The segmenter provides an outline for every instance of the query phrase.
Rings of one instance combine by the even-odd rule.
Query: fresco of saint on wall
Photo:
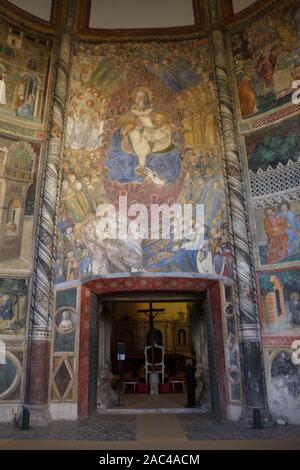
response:
[[[27,302],[28,282],[24,279],[20,279],[0,278],[0,334],[7,335],[24,334],[26,324]]]
[[[71,85],[66,127],[61,202],[58,225],[59,236],[56,263],[56,283],[66,282],[104,274],[126,272],[188,272],[227,275],[230,270],[230,257],[226,223],[224,185],[216,99],[208,41],[196,41],[176,43],[127,45],[78,45],[73,59]],[[205,204],[205,237],[197,250],[185,250],[185,240],[175,240],[171,233],[170,240],[122,239],[100,239],[98,229],[101,222],[100,204],[113,204],[118,211],[119,196],[127,196],[128,205],[142,203],[148,208],[152,204]]]
[[[270,128],[264,129],[247,136],[245,140],[248,157],[248,166],[254,176],[260,178],[260,187],[263,178],[264,182],[265,194],[272,194],[273,203],[265,204],[264,208],[255,209],[256,224],[260,261],[261,265],[293,262],[300,260],[300,203],[297,199],[297,189],[299,185],[298,177],[299,165],[299,154],[300,138],[299,134],[300,118],[295,117]],[[280,192],[282,183],[287,193]]]
[[[261,309],[263,315],[264,327],[263,332],[268,335],[287,334],[299,334],[300,322],[300,274],[299,270],[290,270],[286,271],[277,271],[259,274],[259,281]]]
[[[18,29],[2,22],[0,26],[0,112],[11,117],[17,121],[21,120],[41,122],[44,116],[43,115],[45,107],[45,91],[47,88],[49,65],[51,54],[51,41],[39,38],[34,39]]]
[[[33,226],[33,218],[35,198],[35,192],[38,164],[38,159],[40,151],[40,144],[25,142],[2,137],[0,140],[0,269],[5,269],[27,268],[31,261],[31,246]]]
[[[275,206],[269,206],[264,209],[259,209],[255,210],[258,239],[260,259],[261,264],[272,264],[297,261],[300,259],[300,201],[289,202],[282,198],[281,202]]]
[[[293,82],[300,79],[300,0],[285,0],[277,6],[240,32],[232,35],[232,44],[236,78],[237,78],[239,98],[242,117],[245,118],[260,114],[291,101],[291,95],[295,90]]]

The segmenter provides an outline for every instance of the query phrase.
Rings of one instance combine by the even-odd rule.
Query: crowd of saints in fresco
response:
[[[68,105],[63,166],[63,175],[58,227],[58,246],[56,262],[56,282],[61,283],[110,273],[157,272],[183,272],[226,275],[230,274],[230,256],[226,220],[222,157],[218,126],[217,105],[208,41],[193,40],[174,43],[99,45],[78,45],[73,57],[70,96]],[[118,210],[119,196],[127,196],[129,206],[134,203],[142,203],[150,209],[150,204],[205,204],[205,236],[197,250],[184,250],[185,240],[165,239],[156,240],[146,239],[100,239],[98,230],[101,217],[99,207],[104,203],[114,204]]]
[[[295,90],[293,82],[300,79],[300,0],[285,0],[269,13],[264,15],[242,31],[232,36],[232,44],[236,75],[238,83],[238,89],[242,117],[247,117],[270,110],[287,102],[291,102],[291,95]]]

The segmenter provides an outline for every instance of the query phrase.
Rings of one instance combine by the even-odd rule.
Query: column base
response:
[[[50,418],[49,409],[49,405],[47,404],[45,405],[27,405],[27,407],[30,413],[30,427],[39,426],[46,426],[49,424]]]
[[[102,409],[107,409],[111,408],[118,403],[118,395],[116,391],[111,388],[110,382],[110,378],[108,379],[103,379],[99,381],[99,384],[97,390],[97,408]]]
[[[260,411],[261,421],[262,428],[266,426],[268,426],[272,425],[274,421],[270,412],[267,408],[263,407],[255,407],[244,405],[242,409],[242,412],[239,421],[240,424],[248,425],[249,426],[254,427],[254,409],[258,409]]]

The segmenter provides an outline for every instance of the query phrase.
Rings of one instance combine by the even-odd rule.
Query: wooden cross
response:
[[[151,302],[149,303],[149,307],[148,309],[144,309],[138,310],[138,313],[144,313],[148,316],[149,320],[150,327],[151,343],[151,352],[152,368],[153,373],[155,369],[155,364],[154,343],[153,335],[154,331],[154,320],[157,315],[157,314],[166,312],[164,308],[153,308],[153,303]]]

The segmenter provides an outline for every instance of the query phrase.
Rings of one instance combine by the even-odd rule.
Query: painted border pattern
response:
[[[268,114],[268,115],[258,119],[254,120],[253,119],[250,123],[251,130],[256,130],[275,123],[280,120],[287,118],[296,114],[300,113],[300,104],[298,105],[291,105],[287,107],[285,107],[275,112],[272,112]]]
[[[166,277],[162,275],[159,277],[150,277],[146,276],[142,277],[122,277],[102,279],[94,280],[86,282],[83,287],[87,288],[97,295],[113,294],[125,292],[155,292],[159,291],[170,292],[176,292],[178,291],[188,293],[202,292],[219,282],[218,280],[198,279],[179,277]]]

